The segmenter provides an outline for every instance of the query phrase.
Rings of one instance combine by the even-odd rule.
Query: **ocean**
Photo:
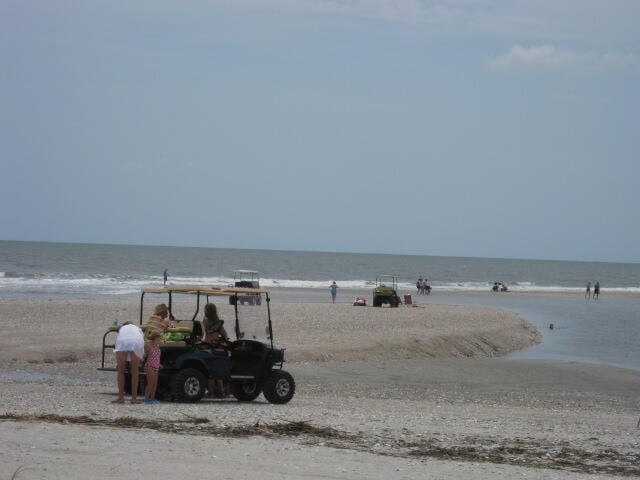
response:
[[[640,294],[640,264],[525,260],[371,254],[143,246],[107,245],[0,241],[0,299],[56,299],[137,298],[142,287],[162,285],[164,268],[168,269],[169,283],[210,284],[228,284],[233,281],[233,269],[259,270],[261,286],[271,289],[273,300],[286,301],[301,299],[309,301],[329,301],[328,286],[334,279],[339,285],[338,301],[351,301],[354,294],[371,288],[377,274],[393,274],[399,276],[399,294],[414,294],[414,299],[424,305],[436,303],[490,306],[518,313],[536,326],[544,336],[541,344],[514,354],[512,358],[545,358],[566,361],[593,362],[640,370],[640,350],[636,346],[640,333],[640,295],[609,297],[610,292]],[[600,282],[602,289],[600,301],[586,300],[582,294],[587,281]],[[431,296],[415,296],[415,281],[419,275],[427,277],[434,290]],[[550,295],[514,295],[490,292],[493,281],[505,282],[512,292],[536,292]],[[577,293],[581,295],[551,295],[553,292]]]
[[[600,282],[604,291],[640,293],[640,264],[525,260],[377,254],[286,251],[146,246],[110,245],[0,241],[0,298],[49,297],[71,296],[75,298],[91,298],[108,295],[136,295],[142,286],[157,285],[162,282],[163,272],[167,268],[170,282],[197,284],[229,284],[233,279],[233,269],[259,270],[261,286],[272,289],[289,288],[326,289],[333,279],[344,289],[369,289],[378,273],[398,275],[400,291],[412,291],[419,275],[427,277],[434,291],[480,292],[489,290],[494,281],[506,283],[510,290],[524,292],[583,292],[587,281]]]

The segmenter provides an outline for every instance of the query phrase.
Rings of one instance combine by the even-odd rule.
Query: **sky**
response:
[[[633,0],[512,0],[235,0],[39,1],[0,1],[0,240],[111,243],[601,261],[640,262],[639,180],[640,44],[640,2]]]

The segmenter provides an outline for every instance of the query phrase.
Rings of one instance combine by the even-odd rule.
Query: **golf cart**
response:
[[[382,274],[376,276],[376,280],[375,287],[373,291],[373,301],[372,303],[374,307],[380,307],[385,303],[390,305],[390,307],[397,307],[400,303],[400,298],[397,293],[397,276],[393,275]]]
[[[295,385],[293,377],[282,369],[284,360],[284,349],[274,348],[269,295],[266,290],[250,288],[194,285],[172,285],[165,288],[145,288],[141,292],[139,322],[142,329],[145,296],[150,294],[168,296],[168,308],[171,325],[160,346],[161,354],[161,368],[159,372],[157,398],[182,402],[197,402],[203,398],[209,379],[222,380],[230,389],[233,396],[240,401],[252,401],[262,393],[268,402],[278,404],[288,403],[294,395]],[[201,340],[203,333],[202,325],[197,317],[203,302],[216,304],[222,316],[235,317],[235,324],[227,326],[228,335],[236,340],[220,345],[205,344]],[[105,364],[105,352],[115,348],[115,340],[119,326],[113,326],[104,334],[102,342],[102,360],[101,371],[116,371],[116,367]],[[185,309],[185,302],[178,302],[175,296],[188,297],[195,300],[195,313],[185,319],[174,318],[174,310]],[[242,307],[237,300],[240,295],[265,296],[265,307]],[[128,362],[125,377],[125,383],[131,392],[130,366]],[[146,382],[144,372],[140,371],[141,391]],[[216,303],[221,298],[231,298],[231,304],[224,302]]]
[[[233,275],[234,279],[233,286],[243,288],[250,288],[259,289],[259,272],[250,270],[234,270]],[[261,295],[250,294],[242,294],[237,296],[237,301],[243,305],[246,303],[250,305],[261,305]],[[232,301],[231,296],[229,301]]]

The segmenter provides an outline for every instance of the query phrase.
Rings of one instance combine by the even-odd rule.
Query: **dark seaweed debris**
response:
[[[212,425],[206,417],[185,416],[174,420],[159,420],[125,417],[109,419],[84,416],[64,416],[52,414],[18,414],[8,413],[0,416],[0,420],[22,422],[42,422],[117,428],[150,429],[165,433],[189,435],[204,435],[243,438],[254,436],[273,438],[297,438],[309,445],[323,445],[334,448],[349,449],[383,455],[424,459],[429,458],[514,465],[531,468],[542,468],[564,470],[585,473],[627,476],[640,476],[640,455],[637,451],[627,453],[608,448],[588,450],[573,447],[565,442],[549,442],[521,439],[498,439],[487,437],[459,437],[449,441],[433,438],[410,441],[402,439],[344,432],[333,428],[313,425],[305,421],[297,421],[234,426]]]

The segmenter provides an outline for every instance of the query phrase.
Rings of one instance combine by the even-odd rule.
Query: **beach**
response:
[[[640,372],[610,366],[534,359],[510,359],[503,356],[540,342],[540,332],[523,317],[496,308],[446,305],[388,308],[354,307],[344,301],[332,306],[325,291],[325,302],[292,298],[271,304],[276,345],[286,348],[286,366],[297,382],[296,395],[288,405],[269,405],[262,397],[251,403],[240,403],[233,399],[207,399],[195,404],[115,405],[115,373],[98,371],[102,333],[116,320],[138,321],[139,302],[131,300],[1,300],[0,314],[6,334],[0,337],[1,471],[11,473],[21,468],[16,478],[85,478],[89,468],[96,478],[118,478],[131,473],[147,478],[192,477],[209,470],[220,478],[244,478],[253,474],[266,478],[535,478],[606,478],[640,475],[637,422],[640,393]],[[187,312],[189,305],[176,302],[174,311]],[[222,318],[229,318],[230,307],[221,305]]]

